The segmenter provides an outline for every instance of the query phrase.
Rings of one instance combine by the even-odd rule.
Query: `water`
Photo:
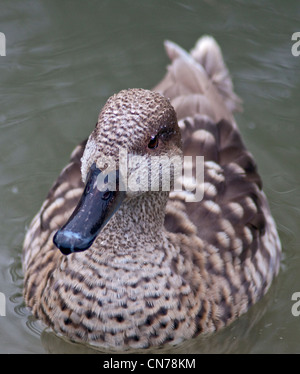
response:
[[[33,318],[24,306],[22,296],[21,247],[26,228],[42,203],[49,188],[61,169],[65,165],[74,146],[88,135],[96,122],[98,113],[108,96],[121,89],[131,87],[151,88],[162,78],[168,61],[162,45],[164,39],[171,39],[189,50],[201,34],[212,34],[221,46],[234,81],[236,92],[244,99],[244,112],[236,117],[246,143],[255,156],[283,244],[284,256],[280,273],[267,296],[239,320],[224,330],[210,337],[193,339],[175,348],[166,348],[161,352],[293,353],[300,352],[300,318],[292,315],[292,293],[300,291],[300,240],[299,145],[300,57],[294,57],[291,52],[293,32],[299,31],[300,3],[296,0],[287,2],[273,1],[160,0],[68,1],[14,1],[0,0],[0,31],[6,35],[6,57],[0,57],[0,189],[0,291],[6,296],[6,316],[0,316],[0,353],[87,352],[89,348],[79,345],[70,344],[48,332]]]

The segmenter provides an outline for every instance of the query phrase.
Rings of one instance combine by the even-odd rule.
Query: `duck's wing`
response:
[[[205,37],[200,39],[195,48],[189,54],[173,43],[167,42],[165,47],[172,62],[165,77],[154,89],[169,98],[176,110],[182,133],[184,155],[192,156],[191,168],[195,178],[196,172],[196,156],[204,156],[204,178],[198,180],[188,177],[183,179],[183,192],[172,192],[166,211],[165,227],[169,232],[190,235],[196,234],[203,241],[206,253],[216,253],[224,264],[230,257],[232,262],[241,263],[247,258],[253,258],[257,255],[264,259],[261,263],[261,278],[268,285],[279,267],[280,244],[275,225],[268,206],[267,200],[262,190],[262,183],[253,156],[247,151],[233,117],[233,112],[241,108],[241,102],[233,90],[233,85],[217,44],[212,37]],[[191,193],[187,191],[192,182],[196,187],[194,191],[204,195],[199,201],[187,202],[186,197],[191,198]]]

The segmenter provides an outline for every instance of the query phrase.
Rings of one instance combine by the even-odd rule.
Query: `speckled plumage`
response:
[[[218,46],[211,37],[202,37],[190,54],[168,41],[165,48],[172,62],[164,79],[152,91],[137,89],[125,90],[111,97],[100,113],[97,125],[88,140],[75,148],[69,164],[62,172],[50,191],[40,211],[32,222],[25,239],[23,264],[25,275],[24,297],[33,314],[59,333],[75,341],[87,342],[99,346],[123,349],[131,347],[141,348],[168,343],[175,344],[202,333],[212,332],[228,324],[244,313],[265,294],[279,269],[281,248],[274,221],[271,215],[253,157],[245,148],[232,113],[240,107],[240,101],[233,91],[232,84]],[[139,155],[204,155],[204,182],[199,187],[203,192],[203,200],[199,202],[186,202],[187,191],[175,192],[155,191],[127,193],[127,197],[88,250],[63,256],[53,243],[53,235],[68,219],[80,198],[89,168],[102,156],[110,156],[117,160],[120,147]],[[168,137],[154,150],[147,148],[148,141],[165,127],[170,130]],[[195,170],[195,165],[191,163],[190,168]],[[186,186],[192,181],[185,179]]]

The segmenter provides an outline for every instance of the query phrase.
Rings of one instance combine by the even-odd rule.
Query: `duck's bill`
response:
[[[89,173],[84,191],[78,204],[68,221],[61,229],[56,232],[53,239],[54,243],[60,250],[63,254],[67,255],[76,252],[84,251],[90,247],[100,232],[120,206],[125,196],[125,192],[119,191],[116,189],[99,189],[98,177],[101,175],[101,171],[93,163]],[[118,183],[118,171],[115,171],[116,182]]]

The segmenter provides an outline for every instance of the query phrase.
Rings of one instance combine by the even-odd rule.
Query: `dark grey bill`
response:
[[[110,219],[120,206],[125,196],[125,192],[117,191],[112,191],[108,189],[102,191],[97,188],[97,178],[102,172],[93,164],[88,175],[86,185],[84,191],[78,204],[68,221],[61,229],[56,232],[53,239],[54,244],[58,247],[63,254],[67,255],[74,252],[84,251],[90,247],[102,229]],[[117,169],[116,172],[116,182],[118,183],[119,174]]]

